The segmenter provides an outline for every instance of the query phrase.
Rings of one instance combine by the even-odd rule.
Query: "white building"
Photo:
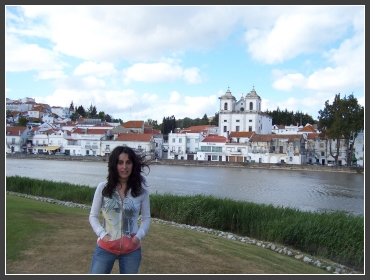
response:
[[[210,135],[206,137],[200,142],[199,143],[199,150],[197,153],[197,158],[198,160],[207,161],[227,161],[226,159],[223,151],[226,143],[226,138],[223,136],[214,135]]]
[[[357,160],[357,165],[363,167],[364,167],[364,131],[361,132],[357,134],[359,135],[355,138],[355,140],[353,146],[355,151],[354,153],[355,157]]]
[[[68,107],[54,106],[51,107],[51,112],[56,115],[57,115],[61,118],[70,118],[71,111],[70,110]]]
[[[172,132],[168,134],[168,147],[167,158],[170,159],[178,159],[185,160],[187,159],[186,148],[186,134],[184,133],[174,133],[171,131]]]
[[[236,102],[236,98],[231,93],[229,89],[227,90],[225,94],[220,97],[219,126],[219,135],[229,138],[231,132],[235,131],[236,132],[253,132],[261,134],[270,134],[272,126],[272,117],[266,114],[261,111],[261,99],[253,88],[249,94],[245,97],[242,96],[240,100]]]
[[[6,126],[6,144],[5,142],[6,149],[6,153],[19,152],[27,151],[26,150],[26,143],[29,136],[30,138],[30,130],[28,127],[24,126]]]

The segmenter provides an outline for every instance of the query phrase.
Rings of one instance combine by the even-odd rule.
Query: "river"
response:
[[[364,215],[364,174],[278,170],[217,167],[205,167],[185,166],[151,165],[150,172],[146,177],[151,193],[182,195],[190,195],[201,194],[224,198],[285,207],[295,208],[304,211],[341,211],[357,215]],[[100,182],[106,180],[107,172],[107,162],[99,162],[67,161],[30,159],[19,159],[7,158],[6,163],[6,176],[19,176],[63,182],[94,187]]]

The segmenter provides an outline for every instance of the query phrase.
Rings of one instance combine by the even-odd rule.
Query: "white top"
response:
[[[112,199],[102,196],[102,191],[106,184],[106,182],[101,182],[97,187],[94,196],[89,217],[89,222],[97,236],[101,239],[108,233],[111,237],[111,241],[121,238],[123,236],[129,237],[133,232],[136,236],[140,241],[146,234],[151,224],[149,193],[148,189],[144,187],[144,193],[136,197],[132,197],[130,191],[127,194],[123,201],[121,199],[118,191],[112,194]],[[138,218],[141,213],[141,221],[139,229],[138,227]],[[101,212],[103,219],[102,225],[99,220]]]

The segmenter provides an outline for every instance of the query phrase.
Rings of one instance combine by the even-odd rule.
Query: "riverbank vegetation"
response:
[[[340,212],[305,212],[290,208],[276,207],[269,205],[259,204],[209,196],[198,195],[190,196],[180,196],[169,194],[152,193],[151,198],[151,209],[152,217],[173,222],[225,231],[258,239],[283,244],[308,253],[314,256],[327,258],[333,261],[358,269],[363,269],[364,261],[364,217]],[[14,192],[29,194],[34,196],[49,197],[59,200],[90,205],[95,189],[88,186],[83,186],[66,183],[41,180],[15,176],[6,177],[6,190]]]

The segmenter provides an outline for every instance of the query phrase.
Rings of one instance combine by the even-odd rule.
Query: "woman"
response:
[[[141,253],[141,241],[147,233],[151,223],[149,192],[147,188],[146,181],[143,175],[146,166],[150,171],[149,165],[145,161],[145,156],[137,155],[131,147],[119,146],[114,149],[109,157],[107,181],[99,183],[95,192],[89,217],[89,221],[92,228],[98,237],[97,242],[93,256],[90,270],[90,274],[110,274],[112,270],[115,260],[119,259],[119,268],[121,274],[137,274],[139,269],[142,256]],[[139,228],[137,222],[139,217],[141,213],[141,222]],[[102,212],[102,223],[98,220]]]

